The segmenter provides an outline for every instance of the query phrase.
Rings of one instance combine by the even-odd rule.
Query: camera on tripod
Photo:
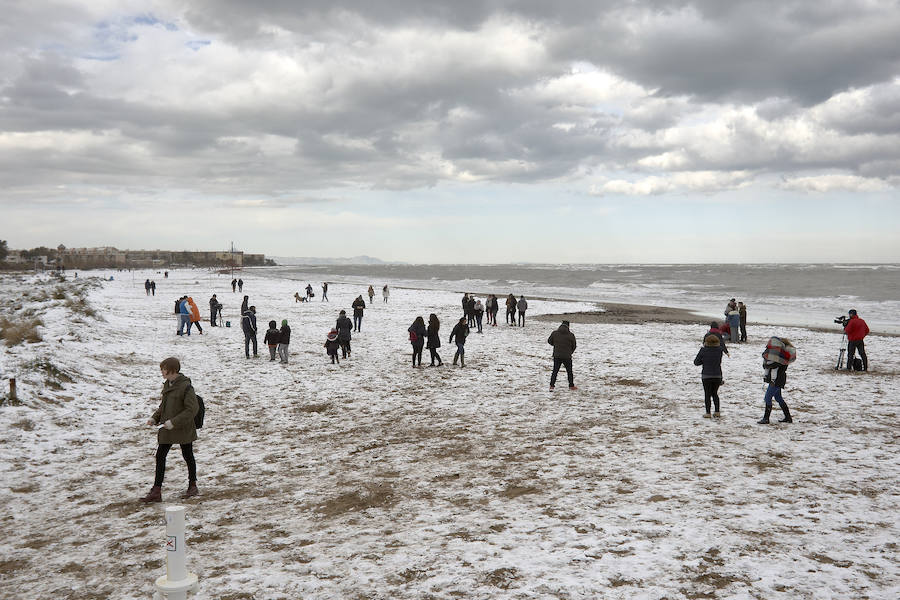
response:
[[[834,319],[834,323],[836,324],[840,324],[844,327],[849,320],[849,317],[845,315],[842,315]]]

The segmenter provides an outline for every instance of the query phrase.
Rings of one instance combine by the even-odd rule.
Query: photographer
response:
[[[862,363],[862,370],[867,371],[868,366],[864,343],[865,336],[869,333],[869,329],[865,321],[859,317],[855,309],[849,310],[849,318],[844,321],[843,328],[848,340],[847,355],[847,370],[851,370],[856,350],[858,350]]]

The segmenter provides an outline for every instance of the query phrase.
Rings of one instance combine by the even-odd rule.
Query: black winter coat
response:
[[[257,331],[256,317],[254,313],[248,309],[243,313],[241,322],[244,333],[247,334],[255,335]]]
[[[351,306],[354,312],[354,316],[363,316],[363,312],[366,306],[365,301],[359,298],[353,302]]]
[[[470,331],[468,326],[463,323],[457,323],[454,327],[451,333],[449,338],[448,343],[453,343],[455,337],[458,344],[464,344],[467,336],[468,336]]]
[[[288,325],[283,325],[280,330],[280,338],[279,343],[282,344],[287,345],[290,343],[291,329]]]
[[[279,330],[275,329],[269,329],[266,333],[264,339],[264,344],[271,345],[277,345],[280,341],[280,334]]]
[[[721,363],[724,352],[722,346],[706,347],[700,349],[694,361],[695,366],[702,366],[701,378],[705,379],[722,378],[722,374]]]
[[[441,347],[441,344],[439,336],[439,328],[433,328],[429,326],[426,331],[427,343],[427,348],[432,349],[436,349]]]
[[[567,325],[561,325],[558,329],[551,333],[548,339],[548,343],[553,346],[553,358],[570,359],[577,346],[575,336],[570,331]]]
[[[351,319],[345,316],[337,318],[335,328],[338,333],[338,341],[347,342],[351,340],[351,333],[353,326]]]
[[[410,342],[415,346],[420,346],[424,345],[426,336],[426,328],[424,324],[414,324],[408,328],[408,332],[415,333],[417,339],[413,342],[411,339]]]
[[[786,383],[786,375],[787,365],[771,362],[764,362],[763,367],[765,372],[764,379],[765,383],[770,383],[780,388],[784,387]]]

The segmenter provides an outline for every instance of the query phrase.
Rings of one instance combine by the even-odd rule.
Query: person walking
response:
[[[327,335],[324,347],[326,348],[327,354],[331,359],[331,364],[339,364],[340,360],[338,358],[337,353],[339,345],[338,338],[338,332],[333,328]]]
[[[865,349],[864,339],[870,331],[865,321],[859,317],[855,309],[849,310],[849,319],[845,320],[844,329],[848,340],[847,353],[847,370],[851,370],[855,353],[858,349],[860,358],[862,361],[862,370],[867,372],[868,366],[867,355]]]
[[[233,293],[236,292],[237,283],[237,279],[232,279],[231,284],[231,288],[232,286]]]
[[[264,337],[264,344],[266,344],[268,348],[270,356],[270,361],[275,361],[277,348],[280,338],[280,333],[277,328],[277,324],[275,320],[271,320],[269,323],[269,328]]]
[[[464,313],[467,319],[467,326],[470,328],[475,327],[475,305],[476,301],[474,295],[469,295],[464,311]]]
[[[155,297],[156,286],[155,281],[156,280],[151,280],[150,284],[151,294]]]
[[[517,302],[513,294],[511,293],[507,296],[506,305],[506,321],[508,325],[516,326],[516,319],[515,315],[517,306]]]
[[[177,335],[183,335],[185,327],[187,330],[187,335],[190,336],[190,306],[187,301],[187,296],[183,296],[180,300],[178,305],[179,317],[179,327]]]
[[[465,341],[470,331],[467,325],[465,317],[461,317],[458,322],[454,327],[449,337],[448,343],[454,343],[454,338],[456,341],[457,350],[453,360],[453,365],[456,365],[458,360],[461,367],[465,367],[464,355],[465,353]]]
[[[308,284],[305,291],[306,291],[306,296],[307,302],[309,302],[313,296],[313,289],[311,285],[312,284]]]
[[[255,306],[250,306],[242,314],[242,328],[245,338],[245,354],[246,358],[250,358],[249,348],[252,343],[254,357],[258,357],[257,323],[255,314],[256,312]]]
[[[150,280],[148,277],[145,282],[145,291],[147,296],[150,296]]]
[[[281,325],[279,341],[277,348],[277,353],[281,364],[288,364],[289,348],[291,330],[286,319],[283,319]]]
[[[434,313],[430,314],[428,326],[426,331],[427,343],[427,348],[430,350],[431,366],[435,366],[435,358],[438,362],[438,367],[443,365],[441,358],[438,354],[437,350],[441,345],[439,334],[440,324],[438,317]]]
[[[408,329],[410,342],[412,346],[412,367],[421,366],[422,352],[425,344],[425,340],[427,333],[424,319],[419,315]],[[418,366],[417,364],[418,357]]]
[[[746,305],[742,302],[738,302],[739,322],[740,333],[739,338],[740,342],[746,342],[747,340],[746,326],[747,322],[747,309]]]
[[[710,328],[706,334],[704,335],[704,339],[710,334],[717,336],[724,354],[730,356],[730,355],[724,340],[724,336],[722,332],[719,328],[719,323],[713,320],[710,324]]]
[[[190,335],[190,330],[192,325],[197,327],[199,334],[202,335],[201,317],[198,307],[191,297],[187,297],[187,301],[190,311],[188,327],[188,335]]]
[[[389,289],[387,284],[386,283],[383,287],[382,292],[384,304],[388,302],[389,294],[390,294]]]
[[[327,294],[328,288],[328,284],[327,282],[323,282],[322,287],[322,300],[320,301],[328,301]]]
[[[792,423],[792,418],[788,406],[782,396],[782,390],[786,383],[786,369],[796,358],[796,350],[789,339],[785,338],[771,337],[767,345],[766,350],[762,353],[764,374],[764,382],[769,384],[764,396],[765,411],[763,418],[757,424],[769,424],[769,419],[772,408],[772,400],[776,399],[785,417],[779,422]]]
[[[715,411],[712,416],[720,417],[720,400],[717,392],[723,381],[721,364],[723,353],[722,345],[718,337],[714,334],[709,334],[704,338],[702,346],[694,360],[694,365],[702,367],[701,378],[704,391],[705,419],[710,417],[711,404],[714,403]]]
[[[525,313],[528,307],[527,301],[521,294],[519,300],[517,304],[518,318],[518,322],[519,326],[524,327],[525,325]]]
[[[354,331],[361,332],[361,325],[366,305],[361,295],[350,305],[353,310],[353,317]]]
[[[346,314],[346,310],[341,310],[338,318],[336,322],[335,328],[338,333],[338,340],[342,354],[342,358],[348,358],[351,353],[351,331],[353,328],[353,324]]]
[[[548,344],[553,345],[553,368],[550,381],[550,391],[554,390],[558,373],[561,366],[565,366],[567,374],[569,389],[576,390],[577,388],[574,384],[573,368],[572,363],[572,356],[577,347],[576,338],[570,330],[570,324],[568,320],[563,320],[558,329],[552,332],[548,339]]]
[[[239,278],[237,282],[239,292],[242,292],[243,287],[244,283],[242,279]]]
[[[153,486],[147,495],[140,499],[143,503],[161,502],[167,455],[173,444],[179,444],[188,470],[188,488],[180,497],[184,499],[198,495],[196,462],[193,452],[193,443],[197,438],[195,423],[195,416],[199,410],[199,404],[190,379],[180,372],[181,365],[177,358],[170,357],[160,362],[160,371],[164,380],[159,407],[146,422],[148,426],[158,426],[157,436],[158,446],[155,459],[156,465]]]
[[[473,311],[477,328],[477,333],[483,333],[482,323],[485,310],[483,305],[480,299],[475,301],[475,302]]]
[[[213,294],[209,300],[210,316],[210,323],[211,327],[217,327],[217,318],[218,314],[221,309],[222,305],[218,302],[216,294]]]
[[[373,287],[371,284],[368,288],[367,292],[368,296],[370,299],[370,305],[373,303],[374,299],[375,292]]]

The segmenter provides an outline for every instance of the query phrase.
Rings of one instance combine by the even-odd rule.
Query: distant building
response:
[[[113,247],[87,248],[70,248],[60,245],[58,249],[58,264],[68,269],[73,268],[152,268],[172,266],[191,266],[227,268],[248,265],[266,265],[265,254],[245,254],[241,251],[177,251],[155,250],[119,250]]]

